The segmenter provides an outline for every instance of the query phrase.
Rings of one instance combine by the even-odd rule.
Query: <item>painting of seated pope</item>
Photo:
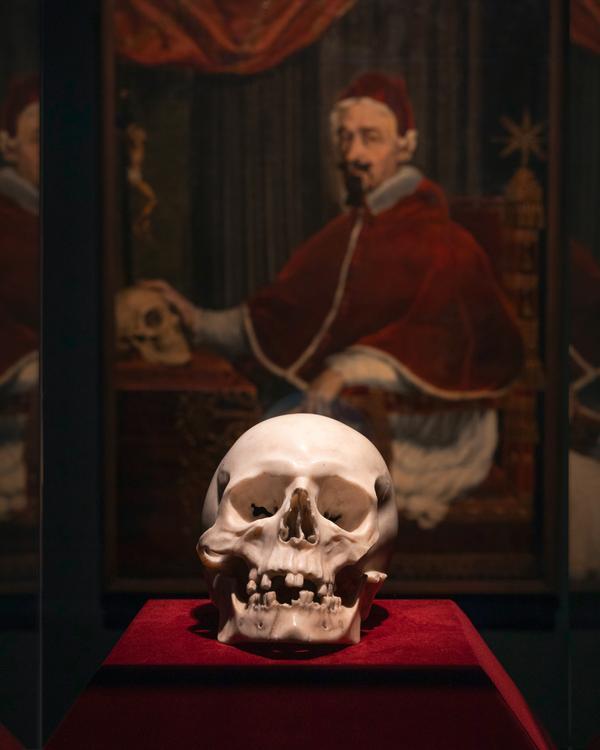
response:
[[[343,211],[295,250],[274,281],[234,308],[217,312],[195,306],[162,280],[146,281],[145,285],[161,292],[177,308],[194,343],[211,346],[235,361],[259,382],[271,377],[284,383],[289,393],[267,407],[267,415],[296,410],[331,415],[362,428],[362,419],[338,399],[345,387],[366,385],[396,394],[430,397],[438,403],[439,411],[389,416],[392,439],[391,471],[395,481],[399,508],[426,529],[443,520],[450,501],[486,478],[497,446],[497,420],[495,410],[481,402],[504,394],[520,371],[523,359],[521,336],[508,303],[495,278],[489,258],[470,233],[451,220],[444,191],[410,163],[419,137],[404,79],[378,72],[366,72],[353,80],[335,104],[330,116],[333,151],[344,192]]]

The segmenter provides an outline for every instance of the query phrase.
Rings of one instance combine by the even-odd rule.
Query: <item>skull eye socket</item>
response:
[[[161,311],[157,308],[153,308],[144,313],[144,322],[148,327],[152,328],[156,328],[162,324],[163,318]]]
[[[317,499],[317,507],[323,517],[346,531],[353,531],[359,527],[374,507],[374,501],[360,486],[338,477],[327,477],[319,482],[319,491]]]
[[[282,505],[285,497],[286,488],[291,482],[292,477],[266,474],[266,473],[239,482],[229,490],[226,496],[226,501],[230,503],[240,517],[247,522],[262,520],[272,517]]]
[[[252,514],[254,518],[259,518],[264,517],[262,518],[270,517],[274,515],[278,508],[275,506],[272,512],[263,506],[258,506],[252,502],[251,504]]]

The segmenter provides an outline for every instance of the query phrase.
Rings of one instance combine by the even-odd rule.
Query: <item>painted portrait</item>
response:
[[[303,4],[194,2],[177,11],[164,4],[121,0],[114,7],[114,35],[110,55],[112,124],[106,131],[112,178],[108,330],[115,349],[110,365],[112,468],[109,473],[107,581],[110,590],[195,591],[200,586],[194,550],[203,496],[219,460],[239,435],[257,421],[283,413],[314,412],[345,422],[372,440],[386,459],[395,487],[401,529],[388,588],[392,592],[548,590],[553,573],[551,544],[554,497],[548,479],[553,413],[545,395],[553,374],[545,341],[555,323],[546,299],[552,284],[548,230],[555,218],[549,210],[552,81],[549,70],[551,6],[541,0],[515,8],[480,2],[398,4],[387,0]]]

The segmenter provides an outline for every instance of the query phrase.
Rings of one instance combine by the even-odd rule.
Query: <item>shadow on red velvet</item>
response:
[[[385,608],[375,603],[372,607],[368,617],[362,624],[361,630],[363,633],[368,632],[382,624],[389,616],[389,615]]]
[[[322,656],[339,652],[350,645],[314,645],[277,643],[271,644],[236,644],[236,648],[246,652],[274,660],[284,660],[295,659],[299,660],[314,659]],[[195,635],[211,640],[217,640],[218,624],[218,611],[212,603],[207,603],[194,608],[189,612],[195,623],[187,629]],[[361,631],[363,637],[370,631],[383,623],[389,616],[386,610],[381,606],[374,604],[368,617],[362,625]]]
[[[24,746],[0,723],[0,750],[25,750]]]
[[[190,615],[195,621],[193,625],[188,628],[188,631],[196,635],[212,640],[216,640],[218,629],[218,613],[216,607],[211,603],[206,603],[191,609]]]

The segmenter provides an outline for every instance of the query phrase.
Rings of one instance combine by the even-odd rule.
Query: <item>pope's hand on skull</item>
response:
[[[184,365],[190,361],[191,355],[188,342],[183,332],[180,317],[164,293],[154,288],[137,285],[119,290],[115,296],[115,316],[116,354],[128,356],[135,352],[149,363],[159,365]]]
[[[160,293],[165,300],[173,307],[180,317],[183,327],[189,332],[193,332],[198,323],[200,312],[199,308],[167,282],[161,279],[145,279],[138,282],[139,287]]]

